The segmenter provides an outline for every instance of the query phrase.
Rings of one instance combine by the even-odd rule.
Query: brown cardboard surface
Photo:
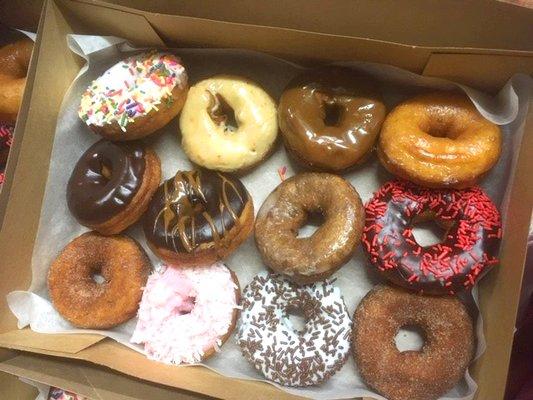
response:
[[[5,294],[12,290],[26,288],[31,278],[30,263],[47,173],[57,114],[65,91],[80,67],[80,61],[67,49],[65,35],[71,32],[122,35],[139,43],[158,45],[162,43],[158,35],[166,42],[181,45],[243,47],[296,58],[359,59],[388,63],[435,76],[451,76],[461,82],[490,89],[496,88],[504,78],[514,71],[530,72],[533,67],[532,53],[486,50],[484,54],[470,55],[465,48],[451,54],[444,49],[412,47],[376,40],[298,30],[293,27],[278,28],[242,23],[210,20],[188,16],[171,16],[112,7],[99,1],[49,0],[43,12],[36,49],[38,62],[32,64],[29,78],[33,83],[24,112],[24,121],[16,141],[16,163],[10,165],[13,177],[0,236],[0,267],[2,271],[0,282],[0,347],[85,360],[154,382],[224,398],[284,399],[295,398],[264,383],[229,379],[201,367],[172,367],[156,363],[108,339],[103,340],[95,335],[42,335],[27,330],[16,331],[15,320],[5,305]],[[526,152],[533,147],[532,122],[530,117],[516,173],[502,255],[502,267],[490,274],[481,284],[481,306],[486,322],[487,353],[476,364],[476,374],[480,388],[478,399],[498,399],[503,397],[525,251],[526,224],[531,212],[533,192],[526,184],[533,162]],[[40,374],[44,382],[61,381],[68,390],[78,385],[81,394],[102,390],[114,398],[152,398],[152,384],[139,384],[137,389],[131,390],[135,378],[76,361],[68,362],[25,353],[0,361],[0,370],[25,376]],[[474,71],[484,69],[488,53],[504,61],[477,80]],[[319,10],[314,10],[318,25],[322,23]],[[489,79],[491,73],[497,75],[497,79]]]

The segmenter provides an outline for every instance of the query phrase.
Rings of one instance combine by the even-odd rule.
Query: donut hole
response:
[[[324,102],[323,109],[324,107],[324,124],[327,126],[338,126],[342,117],[343,111],[343,107],[337,103],[332,101]]]
[[[307,216],[305,221],[298,230],[297,237],[300,238],[307,238],[312,236],[325,222],[325,218],[322,212],[318,210],[312,210],[314,211],[307,212]]]
[[[461,132],[457,130],[452,121],[447,120],[443,119],[435,118],[421,124],[420,128],[426,133],[431,136],[437,138],[442,138],[455,139],[459,136]]]
[[[194,296],[188,296],[182,299],[182,303],[180,305],[176,310],[179,315],[183,315],[190,314],[196,305],[196,297]]]
[[[111,179],[112,173],[112,167],[111,163],[107,160],[102,160],[101,162],[100,169],[100,173],[105,180],[108,181]]]
[[[441,243],[445,240],[448,229],[441,223],[434,218],[428,217],[423,217],[421,218],[415,218],[412,223],[412,229],[413,235],[416,241],[419,245],[423,247],[427,247],[432,246],[436,244]]]
[[[288,321],[287,325],[291,329],[299,333],[305,332],[307,319],[305,314],[302,309],[293,306],[289,306],[286,310],[286,317]]]
[[[424,330],[416,325],[412,325],[408,324],[401,327],[400,328],[394,339],[396,347],[400,352],[417,351],[421,351],[424,345],[426,340],[426,336]]]
[[[228,102],[221,94],[208,92],[210,96],[210,103],[208,109],[208,114],[212,120],[215,124],[223,127],[225,131],[234,132],[240,128],[235,115],[235,111]]]

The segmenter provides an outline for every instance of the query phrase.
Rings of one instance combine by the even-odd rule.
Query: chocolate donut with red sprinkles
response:
[[[471,289],[479,278],[499,262],[497,257],[501,236],[501,221],[499,212],[488,196],[478,186],[463,190],[432,190],[420,187],[406,181],[393,181],[385,184],[365,206],[366,217],[362,240],[364,250],[367,254],[371,264],[376,267],[383,276],[392,282],[405,288],[423,293],[436,295],[453,294],[463,290]],[[413,224],[425,220],[433,220],[447,230],[443,242],[424,247],[418,244],[413,234]]]
[[[6,166],[10,148],[12,143],[14,126],[11,124],[3,122],[0,122],[0,186],[4,181],[4,171]]]

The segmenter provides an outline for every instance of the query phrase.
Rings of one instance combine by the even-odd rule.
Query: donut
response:
[[[9,153],[13,138],[13,133],[14,127],[12,124],[4,122],[0,122],[0,185],[2,185],[5,178],[4,173],[7,163]]]
[[[151,359],[169,364],[196,363],[206,359],[216,353],[233,332],[239,313],[240,291],[236,275],[220,262],[200,268],[165,268],[163,272],[154,272],[148,279],[139,308],[138,321],[131,339],[132,343],[143,344],[146,356]]]
[[[241,317],[237,334],[237,342],[240,346],[244,357],[269,380],[284,386],[301,387],[316,385],[323,383],[341,369],[350,353],[352,323],[339,289],[333,285],[333,281],[325,281],[303,286],[296,285],[279,275],[262,272],[244,289],[243,294]],[[289,318],[290,311],[299,310],[305,319],[305,328],[301,331],[296,330]]]
[[[390,112],[384,121],[378,145],[378,155],[382,164],[388,171],[397,176],[423,186],[433,188],[451,188],[460,189],[472,186],[497,163],[501,152],[502,138],[500,128],[482,116],[467,96],[461,94],[445,93],[430,93],[418,96],[401,103]]]
[[[349,182],[338,176],[325,173],[303,173],[285,180],[268,196],[258,212],[255,227],[255,240],[264,263],[274,271],[282,274],[295,283],[306,284],[322,280],[331,275],[350,259],[360,241],[363,224],[363,208],[359,195]],[[312,236],[306,238],[298,237],[298,230],[308,222],[309,215],[319,213],[325,220]]]
[[[95,232],[87,232],[76,238],[66,246],[52,264],[48,273],[48,284],[50,299],[60,315],[76,327],[91,329],[107,329],[127,321],[136,315],[144,286],[151,268],[151,264],[146,254],[136,241],[126,236],[103,236]],[[101,284],[94,278],[98,273],[104,280]]]
[[[33,42],[29,39],[22,39],[0,48],[0,119],[9,122],[15,122],[21,104],[26,82],[26,77],[33,49]]]
[[[170,265],[182,267],[198,265],[209,265],[226,257],[248,238],[253,227],[254,211],[252,198],[239,179],[222,173],[202,169],[190,171],[178,171],[175,176],[164,182],[157,190],[145,215],[143,225],[145,236],[150,247],[156,255]]]
[[[137,221],[146,210],[151,199],[159,185],[161,177],[160,161],[156,153],[137,142],[119,143],[113,143],[105,140],[101,140],[89,148],[81,157],[74,168],[67,185],[67,203],[70,211],[79,223],[105,235],[118,234]]]
[[[255,83],[240,77],[223,75],[204,80],[191,87],[181,115],[179,124],[181,133],[183,150],[192,162],[208,169],[229,172],[250,169],[262,161],[272,149],[278,133],[276,106],[271,97]]]
[[[279,124],[286,149],[298,161],[309,168],[336,172],[348,169],[364,161],[373,149],[384,119],[386,110],[376,85],[372,78],[350,69],[341,67],[323,67],[301,73],[291,81],[281,96],[278,109]]]
[[[79,116],[88,126],[91,130],[107,139],[115,141],[135,140],[151,134],[164,126],[177,116],[184,104],[188,88],[188,78],[184,67],[178,57],[169,53],[151,51],[132,56],[117,63],[90,84],[82,96],[78,112]]]
[[[488,196],[478,187],[462,190],[445,189],[437,190],[428,190],[405,181],[393,181],[385,184],[365,206],[366,219],[362,237],[363,249],[367,254],[371,264],[388,280],[407,289],[437,295],[452,294],[469,289],[494,265],[498,264],[497,256],[501,237],[501,224],[499,212]],[[443,241],[434,245],[423,247],[418,244],[413,234],[413,224],[423,220],[433,220],[447,230]]]
[[[456,297],[445,297],[425,296],[405,291],[397,288],[380,285],[371,290],[358,305],[353,318],[353,353],[359,372],[366,384],[390,400],[435,400],[454,387],[464,375],[473,356],[475,339],[472,320],[463,304]],[[424,342],[423,347],[417,351],[399,351],[395,344],[395,337],[401,328],[411,326],[422,329]]]

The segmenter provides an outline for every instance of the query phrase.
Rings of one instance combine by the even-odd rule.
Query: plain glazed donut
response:
[[[373,149],[385,116],[385,107],[371,77],[351,69],[340,67],[323,67],[302,73],[292,80],[282,94],[278,109],[279,123],[286,149],[296,160],[313,169],[341,171],[349,168],[364,161]]]
[[[190,88],[184,108],[180,117],[180,127],[183,149],[192,162],[208,169],[229,172],[250,169],[267,157],[274,145],[278,132],[276,105],[269,95],[255,83],[239,77],[223,75],[204,80]]]
[[[366,221],[362,239],[363,247],[370,261],[385,278],[405,288],[430,294],[453,294],[459,291],[469,289],[494,265],[498,264],[497,257],[501,235],[501,224],[499,212],[488,196],[478,186],[467,190],[428,190],[405,181],[393,181],[385,184],[365,206]],[[431,246],[423,247],[419,245],[413,235],[412,225],[418,221],[428,219],[434,220],[447,230],[443,241]]]
[[[170,364],[195,363],[202,361],[218,352],[223,344],[230,336],[235,326],[239,313],[240,291],[236,275],[220,262],[210,266],[183,268],[178,269],[169,267],[162,272],[154,272],[148,279],[139,309],[137,325],[131,339],[131,343],[142,343],[148,358]]]
[[[500,157],[502,139],[499,127],[484,118],[465,95],[445,93],[432,93],[418,96],[402,103],[393,109],[386,118],[381,131],[378,148],[379,158],[384,167],[393,174],[423,186],[433,188],[453,188],[460,189],[474,185],[479,178],[494,166]]]
[[[137,221],[146,210],[153,195],[159,186],[161,174],[160,161],[155,152],[139,143],[132,142],[126,143],[113,143],[105,140],[101,140],[93,145],[81,156],[72,173],[67,186],[67,203],[70,210],[79,223],[106,235],[118,234]]]
[[[199,265],[209,265],[226,257],[248,238],[253,228],[254,211],[252,198],[240,180],[235,177],[221,173],[202,169],[193,171],[180,171],[173,177],[164,182],[156,192],[145,215],[143,227],[148,244],[157,256],[172,266],[181,267]]]
[[[385,286],[377,286],[366,295],[356,309],[353,320],[353,347],[354,357],[361,376],[367,384],[389,400],[435,400],[454,387],[463,376],[473,356],[475,339],[472,320],[463,304],[455,297],[444,297],[424,296],[407,292],[401,289]],[[424,333],[424,344],[421,350],[400,352],[395,344],[395,337],[401,328],[410,326],[419,327]]]
[[[96,133],[110,140],[117,141],[135,140],[151,134],[164,126],[177,116],[184,104],[188,88],[188,81],[185,69],[178,57],[169,53],[151,51],[132,56],[114,65],[89,85],[82,97],[78,112],[80,118]]]
[[[0,48],[0,120],[15,122],[21,103],[26,81],[26,76],[30,61],[33,49],[33,42],[29,39],[23,39]]]
[[[144,286],[151,268],[151,264],[146,254],[136,241],[126,236],[102,236],[95,232],[87,232],[70,242],[51,265],[48,275],[48,287],[52,303],[61,316],[77,327],[89,329],[107,329],[127,321],[136,315]],[[104,279],[104,283],[97,283],[92,277],[99,273]]]
[[[244,289],[241,318],[237,335],[237,341],[245,358],[268,379],[285,386],[299,387],[316,385],[324,382],[342,368],[349,354],[350,346],[351,320],[339,290],[331,281],[318,282],[310,285],[302,286],[295,285],[279,275],[272,275],[262,272]],[[300,310],[306,321],[303,331],[296,330],[288,317],[290,310]]]
[[[300,284],[310,283],[322,280],[331,275],[349,260],[360,241],[363,222],[363,208],[359,195],[350,183],[338,176],[324,173],[303,173],[290,178],[281,183],[266,199],[258,213],[255,228],[255,238],[258,249],[266,265],[276,272],[286,275],[288,279]],[[309,238],[298,238],[298,231],[306,222],[311,213],[320,213],[325,221]]]

